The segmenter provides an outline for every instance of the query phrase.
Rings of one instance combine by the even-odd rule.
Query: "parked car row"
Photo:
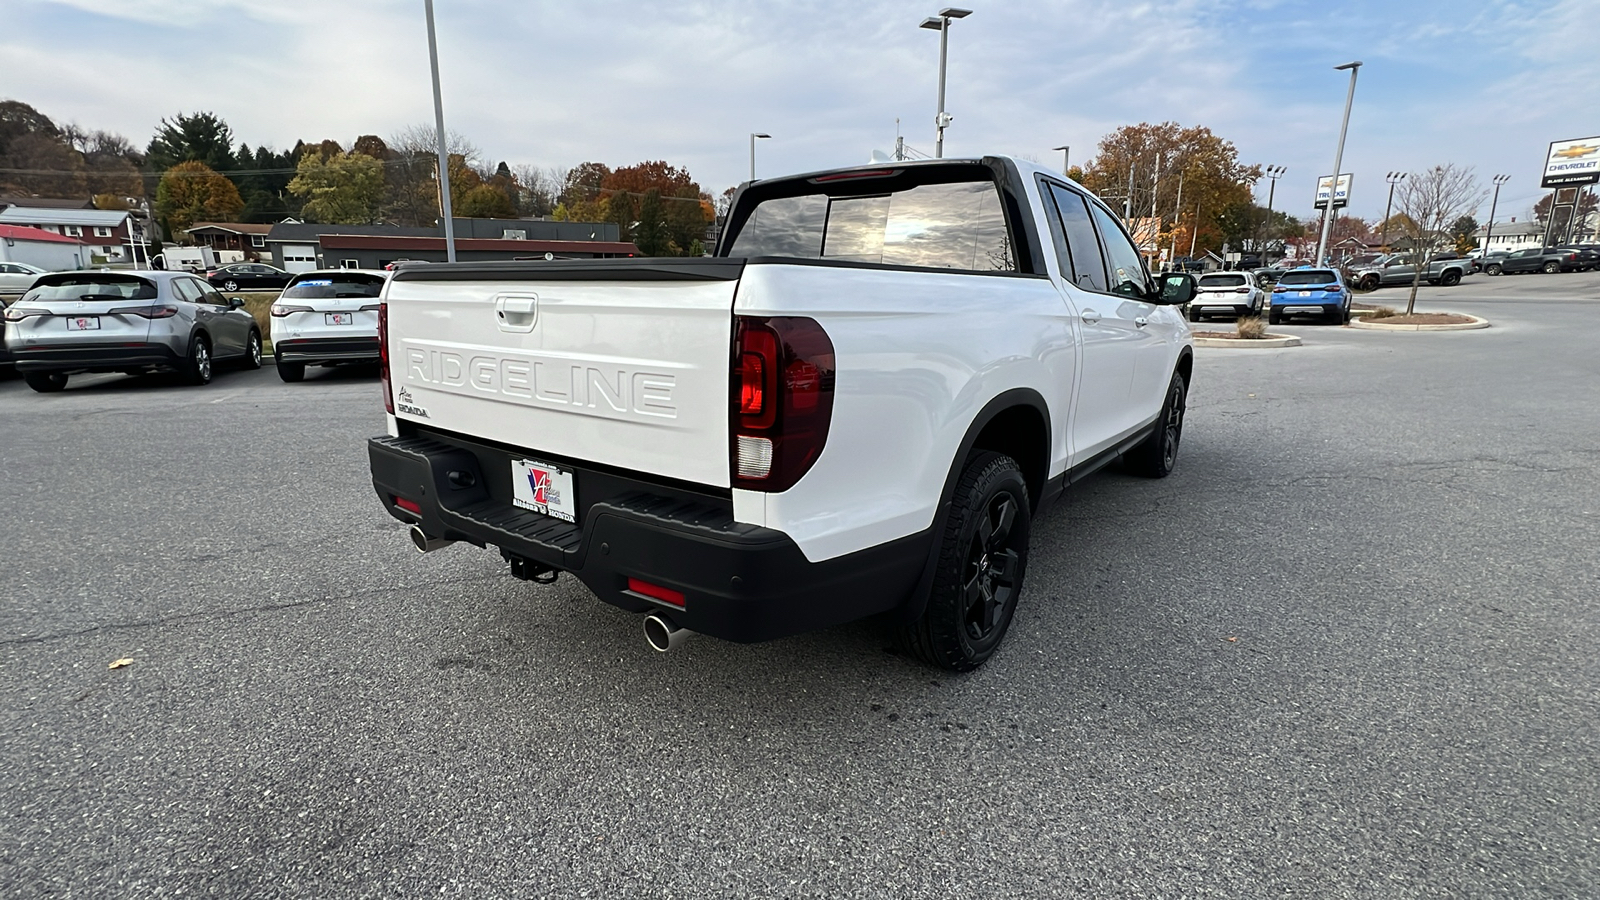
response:
[[[209,384],[216,364],[229,361],[253,369],[262,366],[263,342],[260,326],[240,298],[225,298],[215,287],[187,272],[151,270],[132,272],[88,271],[49,273],[37,276],[25,294],[5,309],[0,337],[0,365],[11,363],[33,390],[46,394],[63,390],[72,375],[111,372],[140,375],[151,372],[176,372],[191,385]],[[378,301],[387,273],[357,270],[332,270],[294,274],[270,314],[275,360],[280,377],[287,382],[302,381],[307,365],[330,366],[378,362]]]
[[[1535,272],[1550,274],[1591,269],[1600,264],[1600,254],[1594,244],[1574,247],[1530,248],[1509,252],[1498,252],[1486,254],[1480,261],[1485,274],[1493,276]]]

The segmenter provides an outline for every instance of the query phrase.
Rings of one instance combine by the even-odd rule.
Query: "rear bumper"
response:
[[[379,343],[376,336],[356,338],[317,339],[293,339],[274,343],[274,355],[280,361],[305,363],[359,361],[377,361],[379,357]]]
[[[155,343],[141,343],[122,345],[65,345],[10,348],[14,366],[20,372],[81,372],[114,371],[144,366],[178,367],[184,359],[167,345]]]
[[[403,523],[419,525],[429,536],[497,547],[511,560],[527,560],[573,574],[602,600],[627,610],[665,612],[684,628],[731,641],[754,642],[814,630],[898,608],[910,598],[928,558],[932,530],[817,564],[807,561],[794,541],[780,531],[734,522],[729,499],[572,464],[579,505],[578,523],[569,523],[515,507],[510,502],[510,459],[529,455],[450,436],[432,434],[407,437],[375,437],[368,442],[374,487],[388,512]],[[628,590],[629,577],[683,593],[681,606]],[[422,513],[414,514],[395,505],[396,497],[417,503]],[[570,463],[539,455],[556,466]]]

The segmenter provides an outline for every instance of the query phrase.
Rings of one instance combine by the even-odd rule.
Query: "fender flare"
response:
[[[984,405],[973,419],[961,441],[952,460],[929,533],[932,538],[922,573],[909,597],[894,615],[899,622],[911,622],[921,616],[926,606],[936,565],[940,541],[950,510],[954,491],[965,463],[978,437],[992,420],[1006,410],[1019,406],[1030,406],[1042,416],[1048,441],[1053,435],[1049,405],[1038,392],[1030,388],[1013,388],[998,394]],[[1051,489],[1048,470],[1049,451],[1047,447],[1045,482],[1037,486],[1038,500],[1047,499]]]

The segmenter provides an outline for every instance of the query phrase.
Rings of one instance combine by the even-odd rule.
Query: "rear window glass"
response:
[[[778,256],[805,259],[836,259],[845,261],[977,271],[1016,271],[1017,264],[997,189],[990,181],[919,185],[902,191],[869,196],[833,197],[820,193],[768,200],[758,205],[742,226],[727,255],[734,257]]]
[[[45,276],[25,295],[24,300],[43,302],[66,300],[152,300],[158,298],[157,286],[139,277],[104,273],[88,273],[83,274]]]
[[[323,276],[314,276],[296,282],[285,289],[280,296],[285,299],[322,299],[379,297],[385,280],[382,276],[362,274],[342,273]]]
[[[1198,284],[1203,287],[1229,287],[1244,286],[1247,282],[1243,275],[1233,274],[1235,275],[1207,275],[1200,278]]]
[[[1336,281],[1334,274],[1327,270],[1312,270],[1308,271],[1294,271],[1285,273],[1277,282],[1281,285],[1319,285],[1332,283]]]

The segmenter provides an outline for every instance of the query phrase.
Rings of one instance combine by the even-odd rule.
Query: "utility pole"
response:
[[[1382,244],[1385,252],[1389,252],[1388,236],[1393,196],[1397,185],[1409,176],[1406,172],[1391,172],[1386,176],[1386,180],[1389,185],[1388,199],[1383,226]]]
[[[756,181],[755,148],[757,139],[770,139],[772,135],[764,133],[750,133],[750,181]]]
[[[1491,206],[1491,214],[1486,229],[1486,235],[1482,253],[1479,258],[1487,255],[1489,251],[1499,192],[1502,185],[1508,181],[1511,176],[1502,174],[1493,177],[1494,191]]]
[[[1070,146],[1063,145],[1052,149],[1064,152],[1063,167],[1063,175],[1066,176],[1068,174],[1070,167],[1069,163],[1070,159]]]
[[[1174,226],[1169,247],[1169,263],[1175,259],[1176,234],[1176,230],[1181,217],[1181,208],[1183,185],[1186,172],[1180,172],[1180,179],[1177,194],[1177,199],[1175,205]]]
[[[447,262],[457,262],[456,249],[453,226],[453,217],[448,167],[448,156],[437,53],[433,6],[433,0],[424,0],[426,17],[434,103],[436,115],[437,147],[440,191],[440,202],[446,246]]]
[[[1326,265],[1327,243],[1331,226],[1342,162],[1342,156],[1359,68],[1364,64],[1360,60],[1335,67],[1335,70],[1349,70],[1351,75],[1337,148],[1328,203],[1324,212],[1316,259],[1316,265]]]
[[[1286,171],[1286,166],[1268,165],[1265,170],[1265,176],[1270,180],[1269,193],[1269,201],[1267,209],[1267,225],[1270,231],[1272,221],[1276,182]],[[1269,265],[1266,250],[1262,249],[1261,255],[1263,266]]]
[[[925,19],[919,27],[940,31],[940,50],[938,80],[938,110],[936,114],[936,147],[935,158],[942,158],[944,131],[953,119],[945,110],[946,78],[948,38],[948,30],[952,19],[963,18],[971,14],[972,10],[949,7],[940,10],[937,16]]]
[[[1135,162],[1131,161],[1126,193],[1124,200],[1124,225],[1131,230],[1131,220],[1132,194],[1135,172]]]

